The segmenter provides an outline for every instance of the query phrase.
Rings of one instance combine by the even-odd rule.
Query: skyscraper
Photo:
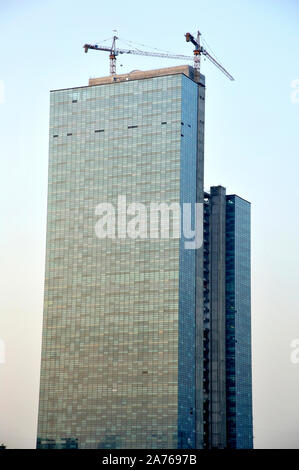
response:
[[[118,227],[117,235],[100,239],[95,234],[97,219],[96,206],[101,203],[118,204],[119,196],[125,196],[128,203],[203,203],[203,165],[205,88],[203,76],[198,77],[193,67],[181,66],[89,80],[89,86],[51,91],[48,205],[44,312],[37,444],[39,448],[195,448],[203,447],[203,329],[202,248],[186,250],[182,238],[131,239]]]
[[[37,447],[43,448],[252,448],[250,265],[250,203],[237,196],[227,196],[224,187],[212,187],[209,193],[203,191],[205,80],[191,66],[169,68],[91,79],[88,86],[52,91],[50,103],[50,126],[48,206],[44,314]],[[183,237],[174,237],[174,227],[177,216],[171,204],[203,203],[204,215],[200,229],[203,236],[203,246],[187,250]],[[129,234],[129,224],[137,225],[129,204],[140,211],[153,203],[160,207],[160,234],[147,225],[142,236]],[[107,236],[99,238],[97,230],[101,203],[117,208],[106,221]],[[163,209],[172,225],[169,234],[163,235]]]
[[[252,374],[251,351],[251,279],[250,256],[250,203],[236,195],[226,195],[225,187],[211,187],[210,193],[205,192],[204,227],[204,333],[204,417],[204,448],[253,448],[252,413]]]

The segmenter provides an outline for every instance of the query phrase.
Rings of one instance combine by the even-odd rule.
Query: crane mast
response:
[[[115,51],[116,47],[116,41],[118,38],[118,37],[114,35],[109,57],[110,59],[110,75],[115,75],[116,73],[116,55]],[[87,50],[84,51],[87,52]]]

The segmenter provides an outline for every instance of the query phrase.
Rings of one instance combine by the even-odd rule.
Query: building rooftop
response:
[[[138,70],[134,70],[129,73],[123,74],[116,74],[116,75],[97,78],[89,78],[89,86],[99,85],[106,84],[143,79],[177,74],[183,74],[190,78],[195,82],[199,83],[196,70],[192,66],[186,65],[179,65],[181,66],[170,67],[144,71]],[[204,86],[204,76],[200,74],[200,83]]]
[[[156,77],[173,75],[178,74],[183,74],[201,86],[205,87],[205,76],[201,74],[199,79],[198,77],[198,73],[192,66],[186,65],[181,65],[179,66],[171,67],[149,70],[144,71],[138,70],[134,70],[128,73],[124,74],[119,74],[96,78],[90,78],[89,81],[88,86],[94,86],[114,83],[125,82],[135,80],[146,79]],[[51,90],[51,92],[59,91],[76,89],[81,88],[86,88],[86,86],[79,86],[75,87],[66,88]]]
[[[204,189],[204,198],[205,198],[209,199],[213,190],[224,190],[224,192],[226,192],[226,188],[221,185],[216,185],[218,186],[211,186],[210,189]],[[233,197],[241,199],[249,204],[251,204],[251,202],[244,198],[236,194],[225,194],[226,198],[233,198]]]

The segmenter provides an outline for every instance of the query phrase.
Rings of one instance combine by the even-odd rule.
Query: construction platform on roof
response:
[[[198,75],[193,67],[188,65],[179,65],[181,66],[170,67],[144,71],[136,70],[126,74],[117,74],[104,77],[96,78],[89,78],[89,86],[108,84],[115,82],[122,82],[155,77],[168,75],[183,74],[195,81],[198,82],[197,77]],[[203,77],[201,75],[201,83]]]

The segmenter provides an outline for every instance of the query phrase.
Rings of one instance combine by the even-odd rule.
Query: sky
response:
[[[252,202],[252,322],[253,368],[254,442],[255,448],[299,448],[299,362],[290,359],[295,352],[291,345],[299,336],[299,252],[298,248],[299,98],[299,4],[298,0],[198,0],[192,3],[171,0],[144,2],[133,0],[108,2],[68,0],[0,0],[0,189],[0,440],[10,448],[34,448],[36,440],[43,297],[46,221],[49,105],[49,90],[87,85],[90,77],[109,75],[109,62],[107,53],[92,51],[85,55],[82,47],[84,43],[100,42],[112,36],[115,28],[120,39],[119,47],[128,48],[128,41],[174,53],[192,55],[191,45],[185,42],[184,33],[200,31],[209,48],[235,78],[234,82],[229,81],[218,69],[207,61],[202,62],[202,72],[206,77],[205,187],[221,184],[226,187],[228,193],[235,193]],[[182,64],[178,61],[137,56],[122,56],[118,61],[118,73],[124,73],[136,69],[144,70]]]

